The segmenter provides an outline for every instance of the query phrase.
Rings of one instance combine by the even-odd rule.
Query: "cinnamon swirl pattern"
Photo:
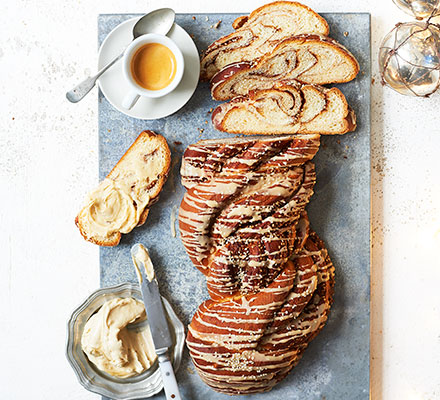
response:
[[[334,269],[321,240],[310,230],[305,208],[313,192],[315,173],[311,160],[319,148],[319,135],[298,135],[259,139],[238,139],[202,141],[188,147],[184,154],[181,171],[183,185],[187,188],[179,213],[179,224],[182,241],[193,263],[207,278],[208,290],[211,298],[200,305],[189,327],[187,344],[196,369],[203,380],[215,390],[229,394],[247,394],[269,390],[297,364],[308,344],[324,326],[332,301]]]
[[[294,35],[305,33],[314,33],[326,35],[330,32],[327,22],[320,16],[308,7],[300,3],[288,1],[276,1],[258,8],[248,16],[243,16],[236,19],[233,24],[234,32],[215,41],[206,51],[201,61],[201,80],[208,80],[218,71],[226,65],[239,61],[252,61],[273,50],[277,43],[281,40]]]
[[[216,100],[226,100],[249,94],[252,90],[261,89],[268,89],[281,80],[296,80],[302,83],[320,85],[332,83],[341,83],[348,82],[355,78],[359,70],[359,64],[353,55],[342,45],[329,37],[309,33],[288,38],[279,42],[272,52],[265,55],[255,62],[250,62],[242,60],[228,65],[211,78],[211,95]]]
[[[269,89],[251,91],[248,96],[237,97],[232,100],[217,107],[212,114],[212,121],[215,128],[221,131],[232,133],[255,134],[315,133],[326,134],[343,134],[356,129],[356,118],[354,113],[350,108],[342,92],[336,88],[330,89],[315,85],[305,85],[295,81],[289,82],[282,81],[276,83]]]

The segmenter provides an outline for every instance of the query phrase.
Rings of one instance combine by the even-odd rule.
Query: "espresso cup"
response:
[[[181,81],[184,70],[184,59],[182,53],[175,43],[167,36],[155,34],[145,34],[136,39],[127,47],[122,60],[123,66],[123,73],[130,87],[130,91],[124,98],[121,105],[128,110],[132,108],[141,96],[149,98],[158,98],[166,95],[173,91]]]

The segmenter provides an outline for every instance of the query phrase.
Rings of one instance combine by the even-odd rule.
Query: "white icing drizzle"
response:
[[[181,205],[179,213],[179,223],[182,240],[191,259],[202,272],[207,273],[206,266],[212,256],[212,247],[222,247],[221,243],[212,243],[212,237],[227,239],[234,218],[229,219],[228,210],[234,210],[233,215],[243,223],[255,222],[259,215],[267,214],[267,218],[261,220],[260,226],[244,228],[242,233],[249,236],[259,232],[259,237],[268,233],[271,223],[292,223],[292,215],[269,214],[280,202],[289,200],[291,209],[298,208],[294,219],[298,219],[300,210],[304,207],[312,193],[314,178],[313,166],[310,164],[304,173],[304,166],[298,166],[313,157],[319,146],[319,137],[293,139],[289,137],[282,137],[268,140],[251,140],[214,145],[210,143],[190,146],[185,153],[181,171],[183,184],[188,188]],[[264,199],[269,195],[274,195],[272,207],[256,204],[242,205],[239,201],[247,197],[260,196]],[[195,164],[203,165],[204,172],[197,179],[193,174]],[[222,166],[219,172],[206,166]],[[288,199],[298,189],[298,194],[294,199]],[[243,214],[249,214],[248,221],[243,220]],[[268,170],[276,171],[276,167],[280,172],[268,174]],[[222,222],[222,215],[225,215],[226,223]],[[302,180],[305,180],[303,187],[299,187]]]
[[[197,371],[205,382],[218,391],[231,394],[259,392],[269,390],[293,368],[301,357],[308,343],[324,325],[331,303],[334,269],[321,241],[313,233],[309,235],[308,219],[303,211],[312,193],[315,179],[314,166],[310,161],[320,145],[316,138],[297,140],[277,137],[263,140],[249,139],[222,143],[207,141],[188,147],[182,165],[182,181],[187,189],[179,211],[179,224],[182,241],[193,262],[206,276],[211,298],[200,305],[188,329],[187,345]]]
[[[293,280],[295,268],[292,263],[290,274],[288,265],[268,289],[274,296],[266,297],[267,291],[263,290],[254,295],[243,297],[239,300],[231,300],[224,302],[207,301],[200,306],[189,328],[187,343],[196,368],[203,380],[216,389],[223,392],[242,390],[253,388],[257,391],[268,390],[273,386],[275,375],[277,381],[287,374],[299,360],[309,340],[317,334],[326,321],[331,301],[331,289],[334,273],[334,269],[324,248],[316,249],[313,239],[308,239],[306,247],[295,257],[296,264],[301,263],[297,274]],[[278,329],[270,329],[278,323]],[[315,262],[310,254],[317,256]],[[284,313],[285,309],[290,309],[288,314]],[[297,305],[289,308],[289,303]],[[212,352],[214,342],[216,351]]]
[[[176,206],[173,206],[171,210],[170,217],[170,229],[172,237],[175,238],[176,236],[176,230],[175,226],[176,218]]]

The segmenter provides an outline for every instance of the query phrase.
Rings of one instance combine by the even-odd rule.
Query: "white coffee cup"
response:
[[[124,98],[121,105],[128,110],[133,107],[141,96],[152,98],[156,98],[164,96],[174,90],[180,82],[182,78],[184,70],[184,59],[182,53],[176,44],[169,38],[167,36],[155,34],[145,34],[134,40],[126,49],[122,61],[123,74],[129,85],[131,90]],[[164,88],[157,90],[150,90],[143,87],[138,84],[132,75],[131,66],[132,60],[138,49],[149,43],[156,43],[166,46],[173,54],[176,61],[176,69],[174,77],[170,83]]]

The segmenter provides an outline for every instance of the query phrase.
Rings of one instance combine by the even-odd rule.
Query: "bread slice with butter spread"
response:
[[[76,217],[75,222],[83,237],[90,242],[102,246],[115,246],[119,243],[122,233],[128,233],[136,227],[142,225],[146,220],[150,206],[156,202],[168,175],[171,161],[171,153],[165,138],[151,131],[143,131],[103,181],[92,191],[88,194],[85,205]]]

